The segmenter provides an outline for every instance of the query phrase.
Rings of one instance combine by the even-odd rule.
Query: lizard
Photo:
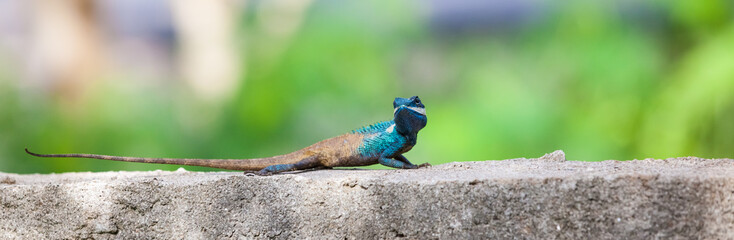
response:
[[[411,150],[416,143],[418,132],[426,126],[427,122],[425,107],[418,96],[407,98],[396,97],[393,103],[393,120],[383,121],[354,130],[346,134],[324,140],[299,150],[286,154],[262,158],[240,159],[209,159],[187,158],[151,158],[115,156],[79,153],[63,154],[43,154],[35,153],[25,149],[28,154],[38,157],[53,158],[86,158],[129,162],[167,164],[208,167],[222,169],[252,172],[258,175],[268,175],[290,171],[304,170],[322,168],[367,166],[379,163],[385,166],[402,169],[413,169],[431,166],[428,163],[417,165],[411,163],[403,154]]]

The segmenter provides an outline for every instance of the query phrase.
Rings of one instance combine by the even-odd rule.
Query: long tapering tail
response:
[[[289,163],[293,153],[289,154],[265,158],[243,159],[201,159],[179,158],[151,158],[133,157],[115,156],[92,154],[83,154],[79,153],[65,154],[45,154],[33,153],[26,148],[25,151],[29,154],[37,157],[52,158],[86,158],[119,161],[145,163],[168,164],[192,166],[199,166],[231,170],[252,171],[259,170],[271,165],[282,164]]]

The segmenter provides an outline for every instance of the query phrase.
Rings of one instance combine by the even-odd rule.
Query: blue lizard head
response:
[[[425,111],[425,107],[418,96],[414,96],[410,98],[395,98],[393,103],[394,109],[394,121],[396,124],[396,130],[402,134],[414,134],[426,126],[427,120]]]

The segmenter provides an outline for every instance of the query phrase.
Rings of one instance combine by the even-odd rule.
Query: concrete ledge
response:
[[[734,161],[730,159],[702,159],[693,157],[659,160],[584,162],[566,161],[563,152],[558,151],[537,159],[450,163],[419,170],[324,170],[264,177],[246,176],[237,172],[216,172],[210,173],[178,171],[79,173],[40,175],[0,174],[0,239],[87,238],[157,239],[300,238],[445,238],[454,239],[477,238],[551,238],[600,239],[700,238],[721,239],[734,238]]]

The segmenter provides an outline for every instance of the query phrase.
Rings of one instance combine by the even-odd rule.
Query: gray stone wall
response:
[[[563,152],[557,151],[537,159],[450,163],[418,170],[322,170],[262,177],[244,175],[238,172],[197,172],[177,171],[78,173],[23,175],[0,173],[0,239],[61,239],[65,238],[160,239],[338,238],[359,239],[389,238],[428,239],[505,239],[509,238],[562,239],[614,239],[691,238],[734,239],[734,161],[730,159],[702,159],[693,157],[658,160],[584,162],[566,161]]]

